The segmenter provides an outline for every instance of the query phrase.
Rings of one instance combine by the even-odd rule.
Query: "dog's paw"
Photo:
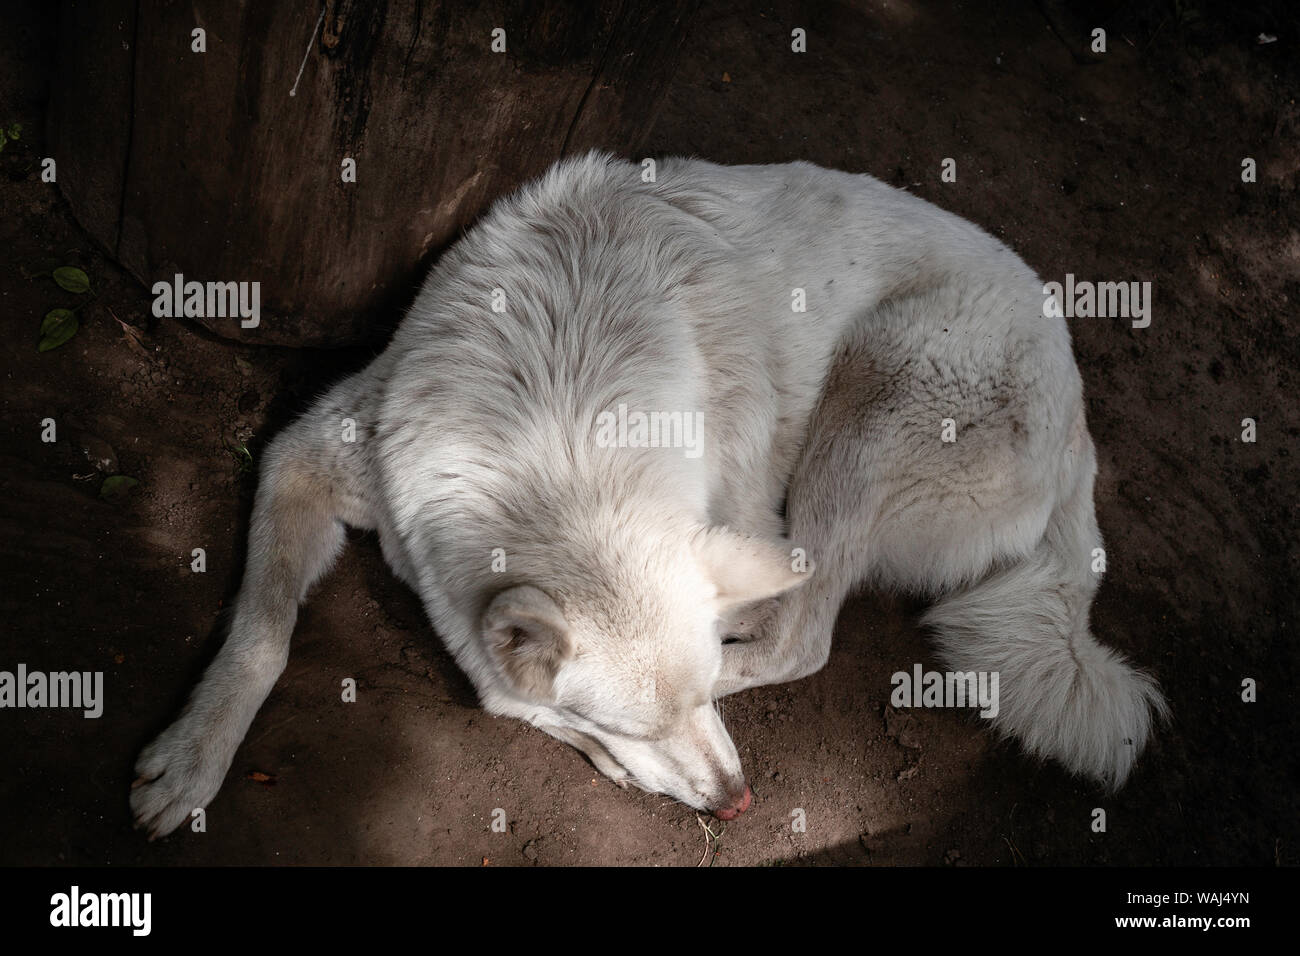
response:
[[[134,768],[138,778],[131,784],[130,803],[136,829],[145,831],[150,841],[170,833],[190,817],[195,809],[204,808],[219,790],[234,754],[225,757],[213,752],[211,736],[191,726],[183,718],[171,726],[143,750]]]

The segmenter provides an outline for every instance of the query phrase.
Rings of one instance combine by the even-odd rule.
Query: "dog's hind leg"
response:
[[[995,673],[1001,678],[995,714],[989,715],[996,731],[1018,738],[1027,751],[1038,757],[1053,757],[1074,773],[1089,776],[1113,792],[1124,783],[1157,722],[1168,716],[1168,707],[1154,679],[1129,664],[1122,655],[1097,641],[1089,628],[1089,609],[1100,580],[1091,565],[1102,542],[1094,515],[1093,494],[1094,454],[1080,415],[1075,428],[1074,453],[1079,460],[1073,483],[1052,513],[1044,536],[1030,555],[975,584],[942,598],[926,615],[923,622],[934,630],[942,661],[950,671]]]
[[[138,828],[147,831],[151,839],[172,831],[215,796],[250,725],[285,666],[298,606],[314,582],[329,568],[343,545],[345,523],[368,528],[374,525],[369,497],[370,478],[363,438],[367,424],[361,408],[373,391],[366,371],[335,385],[310,411],[272,441],[265,451],[250,529],[247,561],[242,584],[234,605],[229,636],[176,721],[142,751],[129,801]],[[348,418],[359,435],[349,435]]]
[[[1031,551],[1044,530],[1052,501],[1026,463],[1036,460],[1019,419],[1029,420],[1024,387],[1005,379],[1003,350],[983,345],[929,345],[916,331],[937,312],[957,306],[928,294],[883,302],[849,335],[831,365],[789,487],[787,504],[790,544],[806,549],[816,568],[807,584],[780,597],[775,612],[754,630],[752,639],[723,645],[723,673],[714,692],[719,696],[744,688],[787,681],[813,673],[826,664],[838,610],[853,588],[867,581],[887,588],[936,595],[979,579],[997,561],[1023,557]],[[968,423],[960,441],[949,444],[943,438],[943,421],[951,415]]]
[[[1122,784],[1167,706],[1154,680],[1095,639],[1089,627],[1089,610],[1100,580],[1092,567],[1102,543],[1092,502],[1096,457],[1086,426],[1081,389],[1064,330],[1044,323],[1021,328],[990,345],[979,338],[908,348],[906,330],[919,327],[940,304],[924,300],[891,302],[879,311],[877,348],[850,352],[832,371],[790,490],[790,540],[807,548],[818,566],[810,583],[781,597],[775,615],[756,628],[754,640],[723,646],[723,673],[715,694],[801,677],[824,664],[839,603],[857,581],[940,598],[923,620],[934,632],[947,671],[998,676],[997,707],[988,715],[995,730],[1018,738],[1032,755],[1049,756],[1113,789]],[[892,367],[872,367],[894,356]]]

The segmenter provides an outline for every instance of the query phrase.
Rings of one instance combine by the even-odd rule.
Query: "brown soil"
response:
[[[132,832],[126,798],[135,754],[173,715],[217,645],[220,608],[236,589],[254,479],[223,446],[247,441],[252,454],[318,390],[374,353],[245,348],[178,321],[152,318],[150,296],[88,241],[37,167],[54,24],[31,12],[4,31],[0,122],[22,121],[25,137],[0,154],[0,287],[6,324],[0,560],[5,578],[0,668],[104,670],[108,702],[99,721],[56,710],[0,712],[8,773],[0,774],[0,863],[729,864],[1267,864],[1300,862],[1297,840],[1295,467],[1297,336],[1291,320],[1300,299],[1300,111],[1295,29],[1259,46],[1266,21],[1155,2],[1107,23],[1110,52],[1094,64],[1075,57],[1033,4],[831,4],[809,21],[787,4],[736,6],[705,2],[652,137],[656,150],[732,162],[809,161],[879,176],[971,219],[1006,241],[1046,277],[1153,281],[1156,307],[1147,330],[1113,318],[1071,321],[1101,467],[1096,498],[1110,567],[1094,611],[1094,632],[1158,674],[1175,712],[1125,791],[1112,798],[985,735],[974,720],[949,710],[888,714],[889,674],[935,660],[915,624],[917,606],[870,594],[845,606],[829,666],[816,677],[727,699],[724,712],[753,783],[756,804],[711,847],[694,813],[664,797],[618,790],[569,748],[518,722],[487,717],[425,620],[417,599],[387,573],[374,537],[360,534],[300,615],[289,667],[254,724],[201,835],[186,831],[151,845]],[[36,331],[46,310],[77,301],[46,278],[23,278],[60,264],[84,267],[98,292],[75,339],[38,355]],[[140,487],[116,505],[97,496],[103,474],[79,448],[82,434],[107,444]],[[809,54],[788,54],[791,26],[809,29]],[[342,678],[358,679],[359,702],[339,704]],[[942,158],[957,159],[958,182],[939,182]],[[1258,160],[1258,183],[1240,181],[1244,156]],[[207,573],[190,573],[190,551],[206,548]],[[57,420],[59,442],[40,442],[40,421]],[[1242,703],[1242,679],[1258,681],[1259,703]],[[1092,808],[1107,809],[1107,833],[1092,832]],[[1241,442],[1244,417],[1258,421],[1258,442]],[[491,830],[494,809],[504,809],[508,832]],[[807,832],[792,831],[795,809],[806,811]]]

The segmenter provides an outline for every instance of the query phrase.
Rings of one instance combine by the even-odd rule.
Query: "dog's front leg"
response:
[[[754,687],[787,682],[805,674],[797,663],[797,650],[789,640],[781,639],[772,627],[764,627],[748,639],[724,644],[722,648],[722,670],[714,688],[714,699]]]
[[[292,620],[275,624],[255,620],[257,613],[238,607],[230,635],[179,717],[142,752],[136,764],[137,779],[132,785],[131,804],[138,828],[146,830],[151,840],[172,831],[215,796],[254,717],[283,670],[288,656],[288,641],[263,641],[258,635],[279,634],[292,629]]]
[[[749,629],[728,630],[729,637],[722,647],[722,671],[714,690],[715,699],[753,687],[787,682],[816,672],[825,664],[829,654],[834,623],[842,596],[829,595],[815,575],[808,584],[740,615],[740,623],[750,625]]]
[[[760,632],[770,621],[775,614],[779,603],[779,598],[766,598],[753,604],[743,605],[725,616],[719,628],[725,642],[743,642],[755,639]]]
[[[310,587],[330,566],[344,542],[344,520],[365,527],[372,526],[355,467],[349,470],[332,435],[345,410],[324,403],[268,446],[253,512],[246,571],[234,608],[230,634],[178,719],[144,749],[137,761],[129,802],[137,825],[153,838],[169,833],[215,797],[245,734],[286,664],[298,607]],[[352,395],[346,382],[335,391],[345,399]]]

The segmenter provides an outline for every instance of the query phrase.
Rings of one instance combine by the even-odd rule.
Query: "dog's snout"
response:
[[[746,783],[739,794],[730,796],[725,804],[713,811],[714,816],[721,820],[726,821],[732,820],[748,809],[752,800],[752,792]]]

